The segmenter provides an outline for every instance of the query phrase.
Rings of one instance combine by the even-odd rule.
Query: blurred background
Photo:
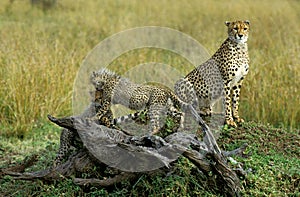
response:
[[[0,2],[0,135],[11,136],[22,136],[30,133],[31,129],[47,122],[46,115],[67,116],[72,114],[72,95],[74,80],[82,62],[89,52],[100,42],[111,35],[130,28],[146,26],[159,26],[172,28],[189,35],[201,43],[211,55],[215,52],[227,36],[225,21],[249,19],[251,23],[251,32],[248,42],[250,60],[250,71],[244,82],[241,95],[240,114],[246,121],[254,121],[290,129],[300,128],[300,9],[300,1],[296,0],[285,1],[281,0],[224,1],[214,0],[185,0],[179,1],[157,0],[148,1],[144,0],[136,0],[126,1],[118,0],[110,1],[78,0],[8,0]],[[161,50],[148,48],[131,51],[117,58],[109,67],[118,73],[122,73],[134,66],[149,62],[158,62],[164,64],[173,65],[185,74],[194,68],[184,59],[176,54]]]

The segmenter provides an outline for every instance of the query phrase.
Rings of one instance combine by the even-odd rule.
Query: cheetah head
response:
[[[232,22],[226,21],[225,24],[228,28],[228,33],[229,39],[237,43],[243,43],[247,42],[249,30],[250,30],[250,22],[247,20],[243,21],[236,21]]]
[[[114,85],[114,84],[119,78],[119,76],[113,72],[105,68],[103,68],[98,71],[92,72],[91,76],[90,77],[90,81],[94,86],[96,90],[102,90],[105,84],[110,85]]]

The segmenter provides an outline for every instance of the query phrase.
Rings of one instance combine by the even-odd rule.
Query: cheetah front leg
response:
[[[72,140],[73,142],[75,137],[74,132],[71,131],[67,129],[63,129],[61,133],[60,140],[60,146],[55,159],[53,163],[53,167],[55,167],[59,165],[63,161],[70,151],[73,143],[72,144]]]
[[[226,83],[225,84],[224,90],[225,92],[225,123],[230,126],[235,127],[237,127],[237,125],[234,121],[232,115],[231,97],[231,94],[230,81]]]
[[[114,126],[113,123],[113,116],[112,112],[110,108],[111,104],[109,101],[105,100],[104,100],[96,110],[96,114],[95,118],[98,120],[100,125],[105,125],[103,126],[109,127],[109,128]]]
[[[233,85],[232,92],[232,104],[233,116],[234,120],[238,123],[241,123],[245,121],[243,119],[239,117],[238,112],[239,105],[240,91],[242,84],[243,80],[240,80],[234,87]]]

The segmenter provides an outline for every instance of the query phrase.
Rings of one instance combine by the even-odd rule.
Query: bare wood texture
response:
[[[227,157],[233,155],[242,153],[246,149],[246,144],[239,148],[233,151],[227,152],[220,150],[213,135],[205,123],[200,118],[198,121],[202,128],[203,134],[203,139],[201,142],[194,134],[180,133],[174,133],[164,138],[152,135],[144,136],[131,136],[119,130],[105,127],[94,122],[87,118],[75,117],[71,117],[59,119],[51,116],[48,119],[62,127],[78,132],[85,148],[80,149],[69,157],[67,161],[55,167],[35,172],[24,173],[1,170],[2,175],[7,174],[12,176],[16,179],[30,180],[37,179],[48,181],[59,180],[72,177],[76,174],[88,171],[93,175],[93,168],[97,167],[97,174],[103,174],[99,177],[96,176],[88,179],[78,178],[73,179],[74,183],[81,185],[88,185],[106,187],[120,182],[126,180],[138,179],[143,174],[148,174],[150,168],[152,172],[161,171],[169,172],[172,167],[172,163],[177,161],[178,157],[182,155],[192,162],[200,171],[207,175],[212,172],[217,175],[220,185],[229,196],[239,196],[240,190],[240,183],[235,170],[231,169],[227,162]],[[107,176],[103,172],[108,169],[111,171],[111,175]]]

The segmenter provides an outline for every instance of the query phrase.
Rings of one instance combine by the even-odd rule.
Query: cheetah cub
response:
[[[249,60],[247,42],[250,26],[250,22],[248,20],[244,21],[224,22],[228,29],[228,37],[211,58],[190,72],[188,75],[176,82],[175,87],[175,91],[179,98],[184,101],[190,103],[194,99],[198,99],[200,114],[205,115],[210,115],[211,113],[212,107],[216,100],[222,96],[225,96],[225,123],[230,126],[236,127],[237,123],[244,122],[244,121],[238,114],[240,91],[243,81],[249,70]]]

